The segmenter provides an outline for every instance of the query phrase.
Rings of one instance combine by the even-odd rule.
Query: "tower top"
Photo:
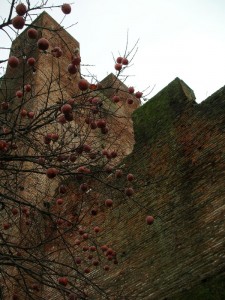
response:
[[[70,41],[74,41],[77,45],[79,49],[79,43],[68,31],[67,32],[63,26],[62,26],[52,17],[45,11],[43,11],[24,31],[20,33],[20,34],[12,43],[12,45],[17,42],[17,40],[22,38],[25,34],[26,35],[28,29],[30,28],[34,28],[38,30],[39,32],[39,34],[40,38],[43,34],[40,33],[43,32],[46,30],[50,31],[53,33],[61,34],[64,33]]]

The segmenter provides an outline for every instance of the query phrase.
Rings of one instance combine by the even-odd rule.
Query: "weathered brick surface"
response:
[[[118,252],[120,266],[118,271],[112,271],[105,281],[105,286],[116,290],[119,285],[123,286],[123,295],[125,299],[176,299],[176,293],[196,288],[201,282],[224,272],[225,264],[225,243],[224,232],[225,228],[224,171],[224,147],[225,143],[224,128],[225,89],[223,88],[210,97],[201,104],[195,104],[193,97],[193,92],[186,87],[184,92],[184,83],[177,78],[147,103],[137,110],[133,116],[136,143],[132,154],[124,159],[129,171],[134,173],[137,177],[133,185],[138,187],[137,192],[131,199],[114,194],[115,207],[107,216],[105,223],[108,239]],[[156,218],[154,224],[150,226],[145,223],[146,215],[152,215]],[[192,295],[199,299],[210,299],[205,295],[199,298],[193,290]]]

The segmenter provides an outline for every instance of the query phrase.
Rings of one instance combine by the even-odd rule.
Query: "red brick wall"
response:
[[[225,138],[224,134],[225,106],[225,89],[221,89],[201,104],[195,104],[191,89],[187,94],[188,88],[177,78],[147,103],[137,110],[133,115],[136,144],[133,153],[124,160],[128,170],[136,175],[136,179],[133,185],[137,192],[132,198],[122,197],[118,194],[114,195],[115,206],[111,211],[106,213],[104,225],[108,242],[113,245],[118,254],[119,267],[114,267],[108,276],[103,278],[105,287],[116,292],[121,286],[123,289],[122,296],[116,299],[176,299],[176,294],[181,293],[193,289],[192,295],[199,299],[212,299],[207,295],[199,296],[193,292],[201,282],[224,272],[225,243],[224,232],[225,227],[224,174],[225,169],[224,156]],[[153,215],[156,221],[150,226],[146,224],[145,219],[146,215]],[[124,177],[122,185],[126,182]]]

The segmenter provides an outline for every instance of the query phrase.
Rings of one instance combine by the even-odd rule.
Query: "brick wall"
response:
[[[121,286],[123,291],[116,299],[186,299],[185,294],[197,299],[223,299],[224,295],[222,291],[225,266],[225,239],[224,234],[225,226],[225,188],[224,184],[225,158],[224,150],[225,146],[224,124],[225,116],[225,88],[221,89],[206,100],[200,104],[195,103],[193,92],[181,80],[177,78],[133,114],[135,137],[136,142],[133,152],[123,162],[127,167],[127,171],[136,175],[136,179],[133,185],[137,192],[133,197],[129,198],[115,193],[113,198],[115,203],[114,207],[110,212],[106,212],[104,227],[107,232],[107,240],[117,251],[119,266],[113,267],[109,275],[104,277],[104,286],[115,293]],[[156,218],[154,224],[150,226],[146,224],[145,219],[146,215],[152,215]],[[205,284],[214,278],[219,278],[214,280],[214,286]],[[126,184],[125,178],[121,182],[121,186]],[[103,280],[100,275],[99,280]]]

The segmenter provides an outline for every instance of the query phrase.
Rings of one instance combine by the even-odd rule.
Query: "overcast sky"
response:
[[[149,86],[154,89],[149,98],[159,91],[176,77],[182,78],[194,91],[198,102],[203,100],[225,84],[225,0],[140,0],[136,1],[128,0],[75,0],[71,14],[66,16],[63,24],[67,26],[79,22],[68,30],[80,43],[82,63],[95,65],[87,69],[101,80],[109,73],[115,72],[112,54],[116,57],[123,54],[126,48],[127,32],[129,31],[129,40],[128,51],[134,46],[135,42],[139,39],[138,50],[131,67],[126,70],[126,74],[130,76],[127,81],[127,85],[132,85],[138,90],[143,90]],[[54,11],[48,11],[59,23],[63,16],[59,8]],[[66,1],[54,0],[55,5]],[[7,2],[7,0],[1,0],[1,6]],[[2,11],[7,11],[7,3]],[[87,73],[85,66],[82,73]]]

